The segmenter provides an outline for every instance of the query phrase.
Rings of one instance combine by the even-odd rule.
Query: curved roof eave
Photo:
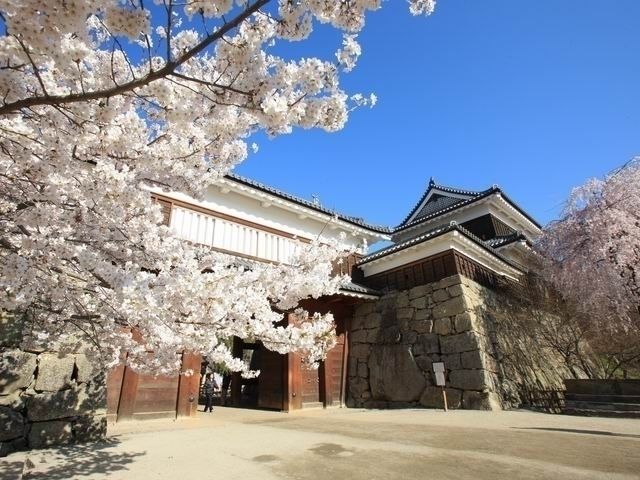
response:
[[[264,193],[315,211],[326,215],[333,216],[340,220],[360,228],[368,230],[375,233],[389,235],[394,231],[390,227],[371,224],[364,221],[363,219],[339,213],[335,211],[272,187],[236,174],[229,173],[224,176],[225,180],[237,183],[260,191]]]
[[[404,223],[399,225],[393,229],[393,234],[416,226],[420,224],[456,210],[460,208],[468,206],[476,202],[495,194],[500,194],[503,199],[520,214],[530,222],[538,229],[542,229],[542,226],[531,216],[527,213],[513,201],[498,187],[493,187],[472,198],[460,202],[426,216],[417,219],[409,223]]]

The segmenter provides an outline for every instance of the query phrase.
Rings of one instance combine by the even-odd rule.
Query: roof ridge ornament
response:
[[[436,184],[435,180],[433,176],[431,176],[429,181],[428,186],[431,187],[435,186]]]

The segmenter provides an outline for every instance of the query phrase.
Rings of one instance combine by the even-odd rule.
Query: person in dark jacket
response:
[[[214,377],[211,373],[207,373],[205,379],[203,387],[203,392],[205,395],[206,402],[204,411],[207,412],[207,411],[212,412],[213,408],[213,400],[214,392],[218,387]]]

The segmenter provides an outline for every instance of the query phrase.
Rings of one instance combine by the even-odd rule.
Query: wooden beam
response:
[[[176,413],[176,417],[191,417],[196,415],[198,402],[200,382],[200,371],[202,356],[185,352],[182,355],[182,360],[181,373],[179,377]],[[189,370],[193,370],[192,374],[188,376],[183,373]]]
[[[124,370],[122,387],[120,393],[120,398],[118,404],[117,419],[118,421],[132,419],[135,412],[135,405],[138,386],[138,374],[128,366],[124,366]]]

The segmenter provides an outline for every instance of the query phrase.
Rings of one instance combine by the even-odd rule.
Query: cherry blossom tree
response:
[[[561,219],[551,224],[546,230],[538,246],[541,252],[548,260],[546,267],[547,276],[566,300],[574,305],[580,319],[580,326],[590,345],[602,361],[604,376],[612,376],[618,369],[634,368],[640,370],[640,158],[634,158],[622,167],[607,175],[604,180],[593,179],[573,190],[566,205]]]
[[[184,350],[206,354],[209,359],[250,375],[242,361],[233,358],[225,341],[234,336],[262,341],[267,347],[281,352],[300,351],[313,362],[321,359],[334,340],[332,315],[310,315],[300,311],[296,325],[282,326],[282,312],[295,308],[300,299],[334,293],[346,279],[330,277],[331,263],[344,247],[321,237],[308,247],[301,247],[291,264],[246,264],[230,256],[183,243],[172,238],[148,192],[151,187],[183,192],[197,198],[205,187],[246,158],[251,135],[261,130],[272,136],[289,133],[295,128],[320,128],[330,132],[342,129],[352,108],[375,103],[375,96],[349,95],[340,88],[340,75],[353,69],[362,50],[356,39],[369,13],[380,8],[382,0],[188,0],[182,3],[174,0],[0,0],[0,231],[0,310],[29,318],[35,342],[61,342],[80,335],[91,341],[109,367],[127,350],[129,364],[167,374],[176,368],[176,352]],[[308,40],[319,23],[341,31],[344,38],[333,59],[308,58],[286,59],[278,54],[281,43]],[[410,0],[410,13],[428,15],[433,11],[435,0]],[[133,340],[132,329],[142,334],[144,345]]]

